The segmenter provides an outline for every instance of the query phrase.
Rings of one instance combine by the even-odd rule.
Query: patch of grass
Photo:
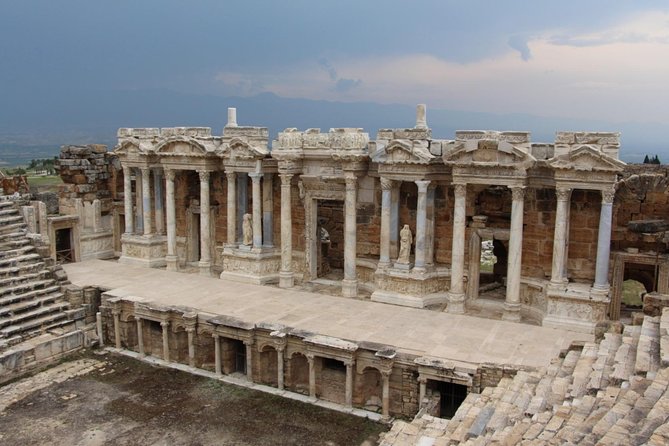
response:
[[[623,282],[622,297],[622,302],[628,306],[641,307],[643,303],[639,294],[646,291],[645,287],[639,282],[632,280],[628,280]]]

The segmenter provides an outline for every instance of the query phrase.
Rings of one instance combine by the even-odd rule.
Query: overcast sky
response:
[[[50,91],[71,92],[73,99],[87,91],[167,88],[180,92],[225,95],[252,95],[267,91],[281,96],[344,101],[415,104],[425,102],[430,107],[501,113],[517,112],[548,116],[600,118],[609,121],[669,122],[669,2],[636,0],[484,1],[397,1],[391,0],[281,1],[57,0],[0,0],[0,93],[30,97]]]

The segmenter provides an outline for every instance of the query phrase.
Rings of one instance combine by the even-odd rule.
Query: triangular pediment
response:
[[[506,141],[490,140],[465,140],[467,141],[457,141],[452,150],[444,154],[443,159],[446,164],[454,165],[473,166],[479,165],[484,166],[506,166],[510,167],[519,166],[528,167],[536,162],[535,158],[526,151],[521,149]]]
[[[246,160],[252,160],[261,159],[267,156],[269,152],[267,149],[254,146],[242,139],[238,138],[232,138],[227,144],[222,153],[224,157],[233,159]]]
[[[180,155],[184,156],[195,155],[204,155],[208,152],[201,143],[194,139],[181,136],[175,136],[160,141],[156,146],[155,151],[158,153],[165,155]]]
[[[117,155],[126,155],[136,153],[140,153],[141,151],[137,140],[124,140],[114,147],[113,152]]]
[[[622,170],[626,164],[589,145],[582,145],[566,154],[552,158],[548,164],[555,169],[581,170],[590,171],[605,171],[614,172]]]
[[[373,162],[384,164],[428,164],[433,161],[436,157],[430,153],[427,143],[423,144],[408,140],[392,140],[386,147],[376,152],[372,159]]]

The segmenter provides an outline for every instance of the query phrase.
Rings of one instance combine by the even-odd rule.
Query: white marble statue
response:
[[[400,232],[400,246],[398,258],[396,263],[403,264],[409,264],[410,254],[412,244],[413,240],[412,233],[408,224],[405,224]]]
[[[253,231],[252,216],[250,213],[246,213],[243,217],[242,231],[243,235],[243,239],[242,244],[248,246],[252,245],[253,237]]]

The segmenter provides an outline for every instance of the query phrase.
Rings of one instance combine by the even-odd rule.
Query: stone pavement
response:
[[[553,358],[574,341],[591,341],[593,336],[569,331],[391,305],[324,295],[295,290],[239,283],[221,279],[121,264],[109,261],[91,260],[84,262],[63,265],[70,281],[77,286],[95,286],[109,291],[113,295],[168,306],[172,305],[192,308],[200,312],[234,317],[250,323],[275,323],[324,335],[360,342],[364,341],[392,345],[400,352],[434,357],[462,364],[474,365],[488,363],[534,367],[547,366]]]

